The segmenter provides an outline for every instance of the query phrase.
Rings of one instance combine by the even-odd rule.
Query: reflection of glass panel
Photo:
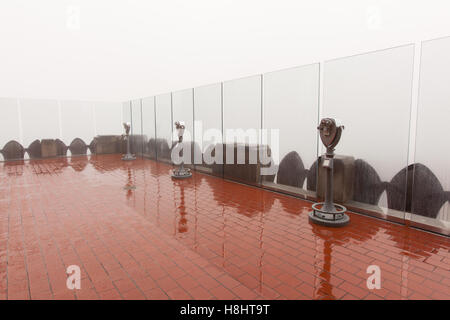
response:
[[[10,98],[0,98],[0,149],[4,147],[9,141],[14,140],[21,143],[20,139],[21,140],[19,128],[19,116],[17,100]]]
[[[58,102],[55,100],[44,100],[25,99],[20,100],[21,108],[22,125],[23,133],[23,145],[26,149],[34,140],[51,139],[55,139],[60,138],[60,132],[59,109]]]
[[[141,105],[141,99],[135,99],[137,100],[132,100],[131,105],[131,116],[132,122],[131,133],[132,137],[130,141],[131,143],[131,147],[132,153],[138,155],[142,155],[143,145],[142,132],[142,128]]]
[[[142,126],[144,150],[144,156],[154,159],[156,159],[156,150],[155,137],[156,139],[155,130],[155,111],[154,107],[155,101],[154,97],[148,97],[142,99]]]
[[[188,89],[180,91],[173,92],[172,97],[172,116],[173,122],[179,121],[183,121],[185,124],[185,129],[183,139],[184,150],[190,150],[191,155],[189,158],[187,153],[185,154],[187,158],[185,159],[190,159],[190,163],[187,161],[184,162],[187,164],[193,164],[193,143],[192,145],[194,129],[193,128],[193,93],[192,89]]]
[[[222,150],[222,94],[221,83],[205,86],[199,87],[194,89],[194,114],[196,126],[195,141],[202,153],[208,154],[209,159],[205,162],[202,156],[202,159],[196,158],[196,169],[217,175],[222,176],[223,172],[223,166],[219,163],[214,164],[213,161],[216,155],[215,150]]]
[[[84,141],[86,145],[89,145],[93,139],[95,135],[93,104],[88,102],[74,101],[61,101],[61,122],[62,140],[68,147],[75,138],[79,138]],[[70,155],[70,149],[67,154]]]
[[[406,174],[413,66],[414,46],[408,45],[391,49],[334,60],[325,63],[324,69],[323,100],[323,117],[332,117],[340,119],[345,127],[341,140],[336,149],[338,155],[352,156],[356,159],[354,182],[353,199],[359,203],[370,204],[369,209],[378,210],[403,219],[406,201]],[[387,212],[386,208],[392,209]]]
[[[95,111],[96,131],[97,135],[121,135],[123,132],[122,120],[123,112],[123,106],[121,103],[109,102],[95,102],[94,105]]]
[[[280,185],[286,185],[291,187],[307,189],[307,181],[309,169],[314,165],[317,158],[317,132],[319,81],[319,64],[315,64],[264,74],[264,110],[263,119],[264,129],[273,130],[278,130],[279,138],[272,142],[268,131],[268,139],[275,165],[279,166],[281,161],[281,165],[278,170],[274,182]],[[266,181],[265,185],[275,187],[271,181]],[[311,177],[315,180],[315,174]],[[310,190],[315,188],[310,186]]]
[[[438,227],[449,233],[450,227],[450,211],[449,207],[450,193],[450,173],[449,168],[450,150],[447,146],[448,128],[448,122],[450,118],[450,93],[448,86],[450,79],[450,37],[436,40],[427,41],[422,44],[421,62],[417,124],[414,180],[412,206],[412,220],[418,222]]]
[[[260,182],[260,169],[257,163],[258,152],[259,132],[261,125],[261,76],[254,76],[245,78],[224,82],[223,87],[223,110],[224,128],[225,154],[224,177],[229,179],[238,180],[246,183],[257,184]]]
[[[157,138],[156,142],[157,152],[157,159],[169,161],[170,159],[170,152],[172,144],[172,125],[171,98],[171,93],[156,96],[156,132]]]

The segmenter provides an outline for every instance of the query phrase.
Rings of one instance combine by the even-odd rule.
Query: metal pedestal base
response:
[[[184,179],[188,178],[192,176],[192,172],[191,174],[190,169],[176,169],[173,171],[172,178],[177,179]]]
[[[309,214],[309,220],[317,224],[330,227],[339,227],[344,226],[348,224],[350,220],[349,216],[344,213],[348,210],[344,206],[337,204],[333,203],[331,208],[329,205],[326,209],[324,201],[319,203],[316,203],[312,205],[313,210]]]
[[[127,161],[132,160],[136,160],[136,157],[134,155],[130,154],[125,154],[122,158],[122,160]]]

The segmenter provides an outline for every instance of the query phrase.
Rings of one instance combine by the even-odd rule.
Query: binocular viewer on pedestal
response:
[[[344,126],[340,124],[339,120],[328,118],[323,118],[317,128],[319,130],[321,139],[326,148],[326,153],[321,159],[320,165],[326,170],[326,179],[325,202],[314,203],[312,207],[313,211],[309,213],[309,218],[312,222],[323,225],[332,227],[343,226],[349,223],[349,217],[344,213],[348,210],[344,206],[334,203],[333,202],[333,174],[334,150],[340,139]]]
[[[184,167],[184,161],[182,161],[179,167],[177,167],[174,171],[173,169],[172,178],[179,179],[183,179],[188,178],[192,176],[192,174],[189,169]],[[176,121],[175,124],[177,130],[178,140],[177,146],[182,144],[183,140],[183,136],[185,129],[185,123],[182,121]]]
[[[128,121],[127,123],[123,123],[123,126],[125,130],[125,138],[127,142],[127,152],[122,158],[122,160],[135,160],[136,158],[130,151],[130,142],[129,135],[131,127],[131,125]]]

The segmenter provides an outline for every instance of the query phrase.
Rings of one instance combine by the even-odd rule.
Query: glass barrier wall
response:
[[[93,102],[70,100],[31,99],[20,99],[2,98],[0,102],[0,117],[3,121],[0,131],[0,160],[36,159],[77,155],[85,155],[97,150],[98,142],[95,137],[99,135],[107,136],[105,143],[111,145],[110,140],[116,141],[118,136],[122,131],[122,121],[125,109],[123,103],[111,102]],[[111,148],[107,150],[103,148],[101,153],[117,153],[117,148]]]
[[[272,154],[272,160],[276,168],[273,179],[263,179],[263,186],[279,189],[283,191],[300,195],[313,195],[316,188],[317,144],[318,105],[319,101],[319,64],[313,64],[264,74],[263,83],[263,125]]]
[[[417,116],[412,107],[414,60],[414,44],[327,61],[323,65],[313,64],[195,88],[143,99],[140,113],[137,101],[127,102],[123,108],[123,120],[132,119],[134,130],[138,130],[142,136],[142,151],[147,157],[171,163],[171,148],[177,139],[173,121],[184,121],[186,127],[184,142],[190,144],[191,158],[197,170],[229,179],[259,185],[312,200],[324,198],[324,179],[321,156],[325,151],[317,131],[318,122],[322,118],[329,117],[342,120],[344,127],[343,136],[336,148],[335,167],[340,166],[342,175],[335,175],[335,201],[346,205],[349,209],[401,222],[408,220],[420,227],[447,234],[450,226],[449,191],[450,178],[444,150],[434,143],[435,137],[445,136],[446,121],[449,117],[447,102],[450,97],[444,85],[450,72],[449,63],[441,63],[450,57],[450,38],[424,42],[422,50]],[[408,150],[411,138],[416,150]],[[409,121],[417,117],[417,128]],[[408,159],[409,154],[415,158]]]
[[[445,234],[449,228],[449,178],[444,151],[431,142],[434,137],[445,135],[445,120],[449,117],[446,101],[450,100],[444,84],[450,71],[445,63],[450,51],[450,38],[423,42],[418,100],[417,128],[409,121],[417,116],[412,108],[414,61],[414,44],[327,61],[322,64],[312,64],[180,91],[124,103],[122,118],[133,122],[133,135],[142,137],[133,148],[147,157],[171,163],[171,150],[177,139],[173,121],[184,121],[186,128],[184,138],[196,170],[234,180],[257,185],[309,199],[323,198],[324,179],[321,156],[325,151],[317,131],[318,120],[325,117],[340,119],[345,127],[342,138],[336,149],[335,166],[341,166],[342,175],[335,176],[335,201],[343,203],[350,209],[402,222],[408,221]],[[411,138],[416,150],[408,150]],[[14,104],[5,99],[2,104]],[[409,154],[415,155],[415,159],[408,159]]]
[[[412,198],[408,204],[412,213],[411,219],[413,223],[419,224],[427,228],[431,227],[436,231],[450,235],[450,173],[449,166],[450,150],[447,146],[446,139],[448,135],[448,122],[450,118],[450,92],[447,87],[450,80],[450,37],[423,42],[422,45],[417,122],[415,142],[415,162],[409,169],[413,172],[412,193]]]
[[[321,117],[330,117],[340,119],[345,127],[341,140],[336,149],[338,161],[348,168],[348,174],[353,174],[353,185],[340,195],[349,208],[354,207],[374,211],[387,218],[403,220],[406,204],[409,129],[413,70],[414,46],[408,45],[401,47],[358,55],[326,62],[324,66],[323,93],[323,111]],[[355,167],[351,169],[352,162]]]
[[[223,176],[223,155],[222,122],[222,83],[218,83],[205,86],[194,88],[194,111],[195,129],[194,136],[195,146],[199,148],[198,153],[194,152],[195,166],[196,170],[198,170],[219,176]]]

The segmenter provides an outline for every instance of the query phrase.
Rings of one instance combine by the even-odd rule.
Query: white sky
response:
[[[381,0],[308,0],[273,0],[141,0],[0,0],[0,96],[5,97],[98,100],[124,100],[152,95],[339,57],[444,36],[450,35],[450,2],[446,0]]]

